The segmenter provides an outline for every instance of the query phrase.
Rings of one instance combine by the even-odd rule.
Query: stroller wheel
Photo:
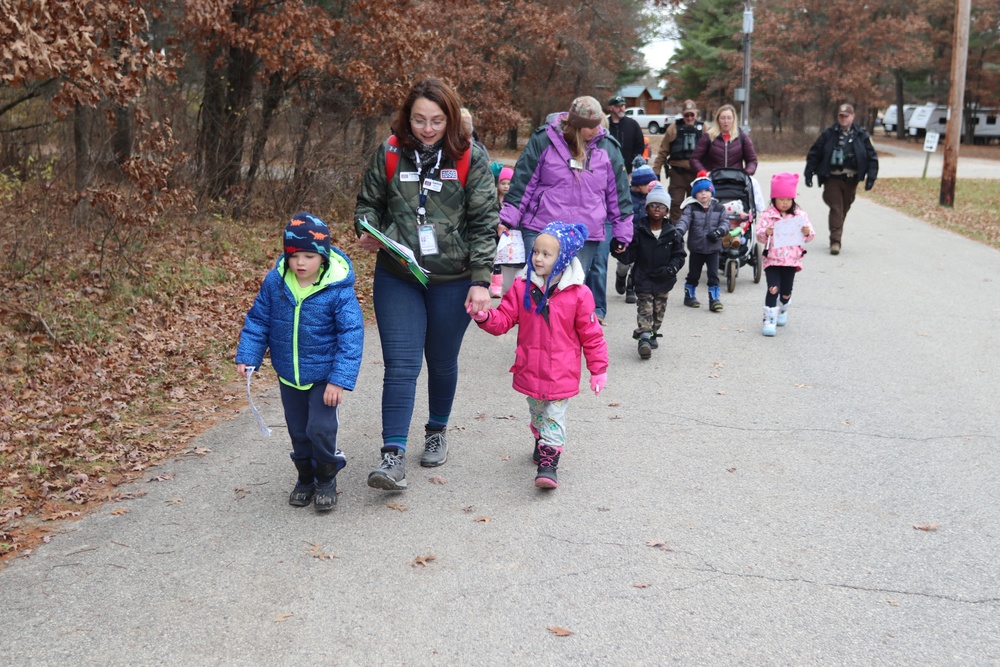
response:
[[[758,243],[754,248],[753,263],[753,283],[760,283],[762,272],[762,260],[760,247]]]
[[[730,293],[734,292],[736,285],[736,278],[738,274],[738,261],[730,258],[726,263],[726,267],[727,291]]]

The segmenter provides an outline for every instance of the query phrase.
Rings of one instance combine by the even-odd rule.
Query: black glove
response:
[[[722,237],[725,232],[718,230],[713,230],[706,235],[706,239],[711,243],[718,242]]]
[[[625,251],[627,247],[626,244],[619,240],[613,239],[610,244],[610,249],[613,254],[620,254]]]
[[[874,179],[867,179],[865,185],[865,191],[869,191],[872,190],[874,183]]]
[[[665,270],[668,277],[673,277],[677,275],[678,269],[672,265],[668,265]]]
[[[805,183],[807,187],[813,187],[813,179],[811,175],[807,175],[805,178]]]

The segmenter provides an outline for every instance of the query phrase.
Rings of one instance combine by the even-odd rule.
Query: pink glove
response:
[[[597,374],[591,374],[590,386],[596,395],[599,395],[601,391],[607,383],[607,373],[601,373]]]

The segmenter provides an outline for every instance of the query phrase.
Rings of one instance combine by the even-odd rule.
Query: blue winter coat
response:
[[[332,246],[330,260],[337,265],[326,272],[319,290],[309,295],[298,305],[283,276],[284,257],[279,258],[275,268],[268,272],[252,307],[246,316],[235,361],[259,368],[266,350],[270,347],[272,364],[280,378],[299,386],[325,381],[348,390],[354,390],[361,363],[364,335],[363,316],[354,291],[355,277],[351,262],[341,250]]]

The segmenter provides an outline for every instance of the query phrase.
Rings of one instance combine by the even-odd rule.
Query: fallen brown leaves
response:
[[[415,558],[411,563],[411,567],[427,567],[429,563],[436,560],[436,556],[432,555],[425,556],[420,556]]]
[[[667,551],[673,551],[673,548],[668,545],[665,541],[661,540],[651,540],[646,543],[646,546],[652,547],[660,550]]]
[[[231,363],[242,322],[263,277],[280,251],[280,227],[273,220],[235,222],[204,215],[130,232],[143,238],[141,249],[124,251],[100,229],[73,225],[71,212],[47,203],[45,232],[34,230],[28,217],[12,213],[21,206],[4,207],[0,214],[0,558],[26,548],[45,535],[38,522],[78,517],[108,499],[127,500],[142,493],[116,494],[113,487],[143,475],[154,464],[176,454],[207,456],[209,449],[190,445],[194,438],[222,420],[233,418],[246,404]],[[370,293],[370,273],[347,225],[332,239],[351,256],[359,276],[359,293]],[[270,382],[275,376],[266,361],[263,377]],[[72,239],[71,243],[52,244],[49,239]],[[158,474],[149,480],[170,480],[168,474]]]

